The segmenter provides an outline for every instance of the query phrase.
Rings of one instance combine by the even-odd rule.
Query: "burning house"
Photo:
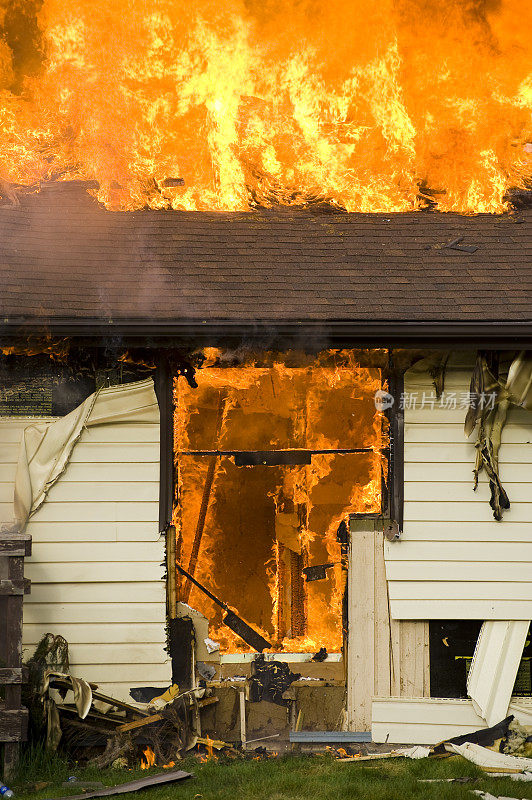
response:
[[[444,4],[467,42],[458,59],[447,38],[448,18],[437,14],[427,23],[442,51],[424,51],[419,3],[376,4],[356,29],[360,62],[350,61],[338,27],[339,3],[332,3],[304,58],[285,37],[273,37],[274,20],[245,3],[178,20],[170,2],[153,11],[146,27],[140,3],[119,32],[105,9],[48,2],[9,7],[3,44],[14,53],[5,91],[0,220],[1,319],[0,396],[1,543],[17,557],[17,576],[0,563],[1,640],[7,654],[4,679],[20,671],[20,651],[7,648],[23,601],[23,648],[30,653],[49,631],[69,643],[71,673],[126,704],[175,685],[184,693],[202,685],[217,697],[201,714],[202,732],[235,743],[277,736],[279,742],[433,742],[495,724],[510,713],[529,724],[532,717],[529,626],[532,615],[531,365],[532,321],[530,249],[532,214],[526,203],[530,164],[530,90],[522,32],[508,29],[512,3],[495,13],[489,4]],[[9,687],[0,710],[0,740],[20,739],[25,724],[18,685]],[[467,98],[458,92],[458,76],[482,62],[498,87],[476,83]],[[428,58],[445,87],[420,104]],[[32,45],[22,52],[13,47],[21,24],[33,29]],[[340,44],[319,69],[328,34]],[[495,40],[512,68],[511,80],[495,55]],[[32,592],[25,594],[21,571],[23,554]],[[293,24],[301,32],[309,20],[300,8]],[[276,44],[268,53],[257,42],[265,35]],[[419,76],[398,85],[408,66]]]
[[[484,635],[513,637],[505,686],[493,690],[511,692],[519,672],[518,693],[530,696],[529,655],[522,659],[532,607],[527,558],[530,500],[528,475],[530,426],[526,385],[502,432],[498,473],[488,457],[473,490],[477,440],[464,437],[464,420],[477,392],[482,426],[489,425],[518,350],[527,348],[531,334],[527,301],[529,211],[510,216],[328,214],[287,210],[232,214],[106,211],[77,184],[57,183],[2,211],[4,288],[1,422],[4,529],[24,531],[32,540],[32,555],[25,560],[32,592],[24,598],[24,647],[31,650],[49,630],[69,641],[72,674],[98,684],[105,693],[126,700],[134,687],[190,686],[206,677],[221,701],[204,715],[204,727],[213,735],[240,739],[239,695],[244,692],[247,738],[289,733],[301,711],[304,735],[327,730],[333,738],[369,736],[394,741],[437,741],[448,726],[457,732],[487,724],[479,706],[467,699],[466,674],[483,621],[495,630]],[[272,718],[272,698],[251,701],[258,652],[270,663],[288,664],[291,680]]]

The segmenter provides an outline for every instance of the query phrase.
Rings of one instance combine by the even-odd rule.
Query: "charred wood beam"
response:
[[[160,488],[159,505],[159,531],[164,533],[172,522],[174,493],[173,427],[174,406],[173,397],[173,376],[168,359],[165,354],[161,354],[155,375],[154,385],[160,413]]]
[[[233,611],[231,609],[228,604],[221,600],[189,573],[180,565],[180,564],[176,564],[176,569],[217,605],[226,611],[222,622],[254,649],[260,652],[271,647],[271,644],[267,641]]]
[[[216,472],[217,460],[215,456],[212,456],[209,462],[196,529],[188,565],[188,571],[191,575],[195,574],[198,559],[211,495],[212,488]],[[220,394],[219,405],[217,415],[215,439],[217,445],[220,439],[227,398],[226,394]],[[188,603],[192,586],[190,581],[186,579],[182,591],[184,603]]]
[[[310,464],[313,455],[337,455],[364,454],[376,452],[372,447],[347,449],[295,450],[251,451],[208,450],[200,451],[180,451],[177,455],[220,457],[234,457],[236,466],[293,466]],[[381,452],[386,453],[388,448],[383,448]]]
[[[389,476],[387,495],[387,501],[389,518],[397,524],[399,534],[403,531],[404,511],[404,411],[401,407],[400,399],[404,389],[404,372],[393,370],[389,376],[389,385],[390,393],[394,399],[394,405],[387,411],[390,425]]]

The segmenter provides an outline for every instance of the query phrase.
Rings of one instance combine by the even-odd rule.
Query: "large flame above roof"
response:
[[[518,0],[223,0],[1,0],[0,17],[4,29],[0,44],[0,179],[9,184],[38,185],[42,180],[93,179],[101,184],[97,195],[108,207],[126,210],[143,207],[239,210],[278,203],[303,204],[321,198],[352,211],[406,211],[436,201],[438,209],[469,213],[502,211],[508,189],[525,185],[532,173],[532,89],[531,56],[532,4]],[[165,179],[183,177],[185,186],[164,186]]]

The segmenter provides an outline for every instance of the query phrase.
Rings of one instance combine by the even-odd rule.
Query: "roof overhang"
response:
[[[34,336],[63,336],[92,341],[119,337],[128,342],[141,342],[145,345],[194,344],[250,343],[268,347],[297,346],[311,349],[326,346],[389,347],[439,347],[448,349],[471,348],[502,349],[532,349],[532,321],[411,321],[373,320],[369,321],[259,320],[246,322],[226,320],[165,320],[133,319],[108,320],[96,319],[6,319],[0,325],[0,339],[4,341]]]

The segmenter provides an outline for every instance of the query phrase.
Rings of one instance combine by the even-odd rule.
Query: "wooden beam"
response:
[[[245,694],[245,690],[239,690],[239,705],[240,727],[240,734],[242,749],[246,751],[246,741],[247,737],[246,726],[246,717]]]

